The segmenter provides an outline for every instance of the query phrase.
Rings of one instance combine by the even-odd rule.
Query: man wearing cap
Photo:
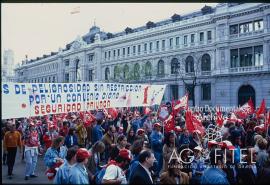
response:
[[[191,165],[192,169],[192,177],[191,182],[194,182],[191,184],[199,184],[204,170],[205,170],[205,164],[203,159],[201,155],[202,154],[202,150],[204,150],[199,146],[197,146],[193,149],[194,153],[194,160],[193,160]]]
[[[108,165],[106,169],[106,171],[103,177],[103,184],[127,184],[127,180],[126,177],[125,172],[128,168],[129,164],[131,160],[130,154],[128,150],[126,149],[121,149],[119,152],[118,157],[114,160],[116,161],[111,160]]]
[[[16,128],[15,121],[8,121],[8,126],[10,130],[11,131],[6,132],[4,136],[3,147],[5,153],[7,153],[7,157],[8,175],[9,179],[12,179],[12,175],[13,167],[15,162],[17,150],[17,147],[21,148],[20,149],[20,154],[22,151],[21,135],[17,130],[16,132]]]
[[[76,155],[76,159],[77,163],[72,167],[71,167],[69,175],[69,183],[72,184],[89,184],[89,179],[87,169],[86,167],[88,162],[88,158],[92,155],[90,153],[87,149],[83,148],[79,148],[81,149],[78,149]]]
[[[154,129],[151,134],[150,137],[151,144],[151,148],[153,151],[155,157],[157,161],[157,165],[154,166],[155,171],[157,176],[159,176],[159,174],[162,168],[163,162],[163,158],[162,153],[164,136],[163,135],[161,132],[161,127],[160,123],[155,123],[154,125]]]
[[[40,145],[38,133],[36,128],[34,122],[30,122],[29,125],[29,129],[25,131],[25,137],[24,135],[25,141],[25,160],[26,164],[25,169],[25,179],[27,179],[30,177],[37,177],[35,174],[35,169],[37,164],[38,156],[38,148]]]

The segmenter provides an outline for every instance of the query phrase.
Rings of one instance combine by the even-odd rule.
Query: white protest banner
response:
[[[133,107],[146,106],[159,105],[162,99],[165,89],[165,85],[130,84],[110,83],[90,83],[84,82],[86,83],[2,83],[2,119],[36,116],[40,116],[48,114],[54,114],[99,109],[115,107]]]

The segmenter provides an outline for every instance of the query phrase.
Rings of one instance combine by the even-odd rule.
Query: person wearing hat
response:
[[[176,145],[179,146],[180,146],[180,138],[183,130],[182,129],[180,126],[176,126],[175,128],[176,140]]]
[[[160,184],[189,184],[189,178],[187,174],[181,171],[181,166],[180,162],[176,159],[172,159],[169,163],[168,168],[168,170],[167,170],[161,174],[160,180]]]
[[[59,135],[57,131],[56,132],[57,127],[51,122],[49,121],[48,123],[49,131],[44,134],[43,139],[43,140],[45,144],[45,151],[50,147],[51,147],[53,139],[57,138]]]
[[[16,130],[15,120],[13,121],[8,121],[7,126],[9,127],[9,131],[6,132],[4,136],[3,145],[4,153],[8,154],[7,155],[8,176],[9,179],[12,179],[12,175],[13,169],[15,162],[17,150],[17,148],[18,146],[20,150],[20,154],[22,151],[22,147],[21,134],[17,131]]]
[[[151,148],[153,151],[155,157],[157,161],[154,166],[154,170],[157,176],[159,176],[159,174],[162,168],[163,162],[163,158],[162,153],[164,136],[163,135],[161,132],[161,127],[160,123],[155,123],[154,125],[154,129],[151,134],[150,137],[151,144]]]
[[[107,166],[106,171],[103,177],[103,184],[127,184],[127,180],[126,177],[125,172],[128,168],[129,164],[131,160],[130,152],[126,149],[121,149],[115,161],[113,160],[110,161]]]
[[[25,160],[26,164],[25,169],[25,180],[28,180],[29,177],[37,177],[37,175],[35,175],[35,169],[37,164],[38,156],[38,147],[40,146],[39,135],[38,137],[38,132],[34,123],[35,122],[30,122],[29,125],[29,129],[25,131],[24,141],[25,149],[24,154],[25,152]]]
[[[135,140],[140,140],[145,141],[149,143],[149,141],[148,137],[145,133],[145,130],[143,129],[138,129],[135,137]]]
[[[64,161],[64,164],[60,166],[56,173],[54,180],[54,184],[69,184],[69,178],[71,166],[72,168],[76,163],[76,155],[78,148],[78,146],[74,146],[68,149],[66,157]]]
[[[205,169],[205,163],[203,157],[202,159],[202,154],[203,148],[201,146],[197,146],[193,149],[194,155],[194,159],[193,159],[191,167],[192,167],[192,178],[191,180],[192,184],[199,184],[201,180],[201,175],[202,177],[203,172]]]
[[[86,167],[88,162],[88,158],[92,155],[91,154],[86,148],[81,148],[77,150],[76,155],[76,161],[77,163],[72,167],[71,167],[69,175],[69,184],[89,184],[89,179],[87,169]]]

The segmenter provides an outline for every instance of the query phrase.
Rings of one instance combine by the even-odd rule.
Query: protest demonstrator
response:
[[[4,115],[6,119],[2,120],[4,124],[3,147],[7,160],[9,179],[12,175],[17,148],[24,148],[25,172],[22,176],[26,181],[34,177],[38,179],[42,174],[46,173],[49,180],[53,180],[55,184],[77,183],[104,184],[108,183],[123,184],[175,184],[250,184],[269,183],[270,155],[270,139],[269,135],[270,115],[269,109],[260,107],[255,111],[250,101],[243,107],[222,111],[220,106],[211,111],[195,110],[188,106],[188,94],[178,100],[167,102],[167,106],[161,102],[162,96],[152,105],[150,101],[158,90],[162,91],[163,86],[153,87],[149,86],[149,99],[144,100],[144,85],[129,85],[113,84],[85,83],[80,86],[76,83],[71,83],[70,87],[63,84],[58,85],[48,84],[39,87],[35,84],[14,84],[14,89],[10,83],[5,89],[7,99],[13,91],[19,97],[24,95],[21,91],[30,85],[32,91],[28,96],[30,103],[25,105],[27,110],[16,113],[10,109],[5,110]],[[57,103],[40,95],[45,94],[53,95],[53,91],[60,96],[57,109],[51,107]],[[44,163],[47,168],[46,172],[38,173],[35,169],[37,161],[40,161],[44,159]],[[74,96],[73,108],[67,100],[72,100],[72,96]],[[108,102],[108,94],[117,91],[119,95],[111,94]],[[76,92],[76,96],[72,95],[71,89]],[[81,99],[76,100],[81,91]],[[156,104],[160,105],[157,109],[153,108]],[[92,91],[101,94],[95,96]],[[92,97],[96,101],[89,101]],[[32,97],[33,90],[36,96]],[[103,103],[97,103],[100,99]],[[105,104],[110,106],[104,108]],[[3,102],[8,106],[8,102]]]

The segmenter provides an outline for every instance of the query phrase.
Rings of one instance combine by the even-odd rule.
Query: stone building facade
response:
[[[205,6],[199,11],[183,15],[175,14],[168,19],[156,23],[149,21],[143,26],[136,28],[127,28],[122,32],[112,34],[103,32],[96,26],[92,27],[86,35],[79,37],[67,45],[65,49],[60,48],[58,52],[53,52],[49,55],[44,55],[33,60],[23,61],[21,66],[15,69],[17,82],[34,82],[38,83],[55,82],[85,82],[89,81],[102,82],[136,83],[167,84],[164,101],[178,98],[184,95],[186,91],[190,92],[190,102],[195,98],[195,105],[200,106],[207,105],[236,106],[245,102],[251,97],[257,106],[265,98],[268,108],[270,104],[270,4],[264,3],[222,3],[214,7]]]

